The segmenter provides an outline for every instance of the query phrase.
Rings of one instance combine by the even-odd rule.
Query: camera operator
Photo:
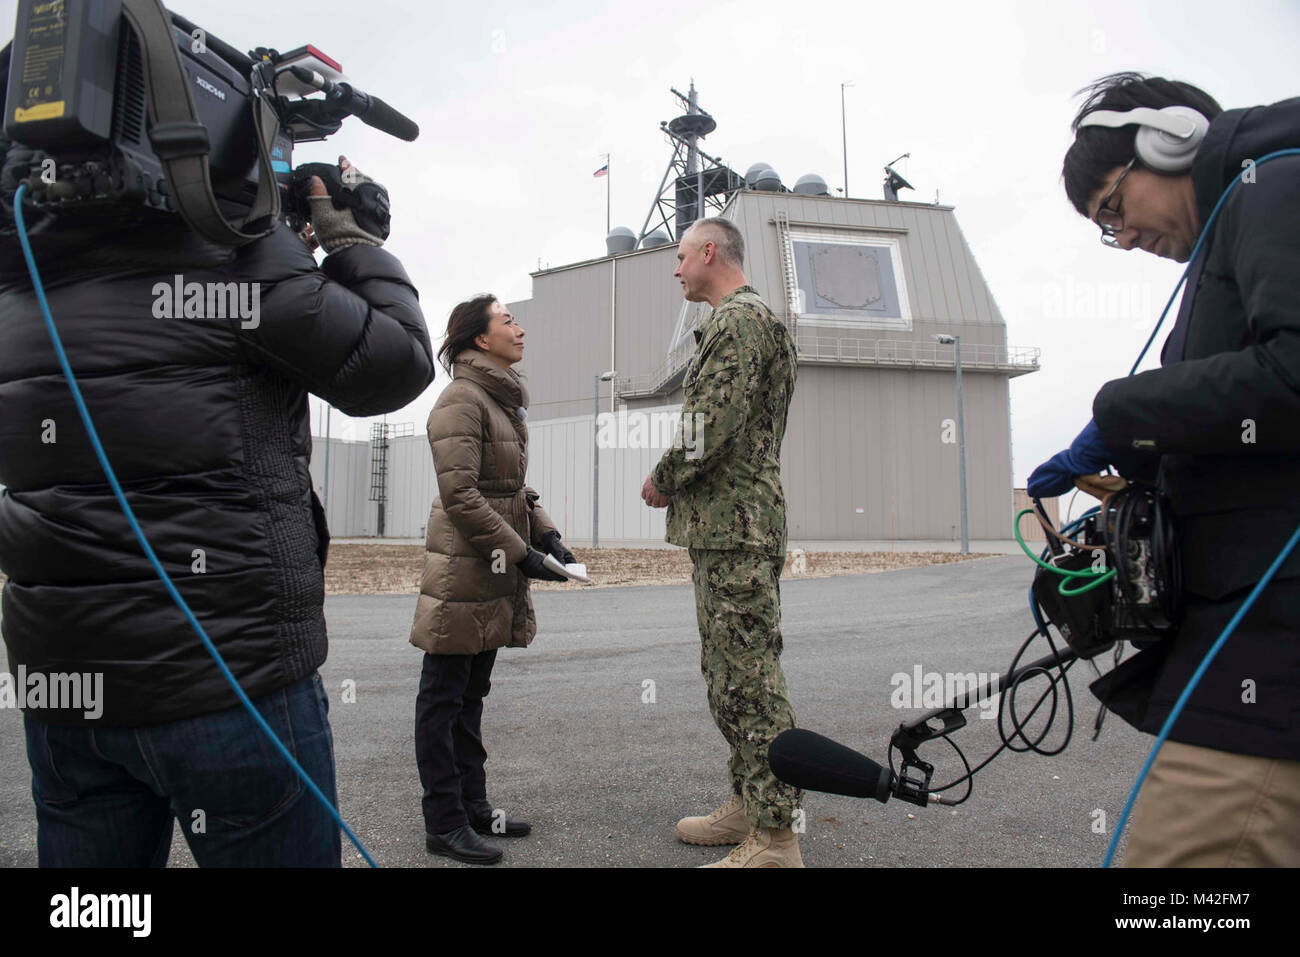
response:
[[[415,289],[399,261],[380,247],[388,231],[388,195],[341,159],[310,182],[313,227],[327,255],[320,268],[300,237],[282,223],[262,239],[235,249],[211,246],[176,220],[112,228],[23,208],[51,310],[105,449],[148,540],[248,696],[326,796],[335,801],[334,759],[326,693],[317,672],[327,653],[323,574],[329,535],[309,474],[311,446],[308,392],[357,417],[395,411],[419,395],[433,379],[431,346]],[[176,818],[200,866],[340,866],[339,827],[247,713],[148,563],[100,469],[49,340],[15,234],[12,205],[16,187],[37,157],[19,144],[1,141],[0,197],[5,205],[0,242],[0,404],[0,483],[0,567],[8,577],[3,593],[3,631],[11,672],[98,674],[103,682],[98,712],[29,700],[24,715],[42,866],[164,866]],[[237,292],[249,311],[211,316],[213,283]],[[191,300],[191,282],[210,292]]]
[[[1167,493],[1178,521],[1185,613],[1176,634],[1148,646],[1091,686],[1101,700],[1136,729],[1157,734],[1202,659],[1300,524],[1300,156],[1284,156],[1254,168],[1257,160],[1275,150],[1300,146],[1300,99],[1224,112],[1208,94],[1187,84],[1125,72],[1095,82],[1073,123],[1076,136],[1064,159],[1064,189],[1076,210],[1097,224],[1107,245],[1188,263],[1199,234],[1224,190],[1240,176],[1191,266],[1178,317],[1161,353],[1161,368],[1106,383],[1094,399],[1094,419],[1070,448],[1035,470],[1028,491],[1036,498],[1064,493],[1074,477],[1115,464],[1124,476],[1154,481]],[[1212,661],[1158,754],[1136,804],[1125,866],[1300,866],[1300,558],[1292,553]]]

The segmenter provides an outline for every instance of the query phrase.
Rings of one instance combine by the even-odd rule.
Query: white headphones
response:
[[[1205,116],[1193,108],[1184,106],[1172,106],[1159,109],[1140,107],[1125,112],[1100,110],[1087,114],[1078,124],[1079,128],[1090,126],[1117,128],[1129,125],[1139,125],[1135,140],[1135,150],[1138,160],[1150,169],[1165,173],[1180,173],[1191,168],[1197,151],[1208,130],[1209,122]]]

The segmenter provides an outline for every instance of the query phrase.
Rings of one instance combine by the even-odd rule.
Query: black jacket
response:
[[[310,481],[309,391],[354,416],[394,411],[418,396],[433,379],[432,349],[415,290],[398,260],[381,248],[359,245],[329,255],[321,266],[287,227],[236,251],[208,245],[176,222],[106,232],[59,224],[34,235],[35,252],[52,313],[107,454],[153,548],[247,693],[256,698],[312,673],[327,657],[322,575],[329,533]],[[0,511],[0,569],[9,577],[3,592],[3,630],[11,671],[104,672],[102,725],[146,726],[234,706],[237,700],[143,555],[95,459],[49,340],[10,224],[0,239]],[[188,283],[257,283],[259,320],[155,317],[178,274]],[[50,723],[84,723],[81,711],[30,710],[32,716]]]
[[[1300,524],[1300,156],[1280,157],[1252,170],[1243,164],[1280,148],[1300,147],[1300,97],[1264,107],[1226,111],[1213,120],[1190,173],[1202,224],[1231,180],[1249,171],[1222,208],[1209,236],[1197,285],[1183,294],[1194,297],[1171,333],[1161,368],[1107,383],[1094,398],[1094,416],[1105,445],[1139,472],[1157,472],[1179,519],[1188,619],[1177,637],[1142,652],[1093,688],[1123,717],[1144,731],[1157,731],[1206,650]],[[1236,752],[1300,760],[1300,551],[1296,550],[1222,649],[1170,733],[1173,740]]]

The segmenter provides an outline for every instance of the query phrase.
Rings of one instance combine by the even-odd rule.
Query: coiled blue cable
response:
[[[171,597],[200,638],[224,677],[248,712],[316,798],[326,808],[371,867],[379,866],[316,784],[285,747],[240,686],[217,649],[168,575],[145,536],[122,490],[101,443],[75,376],[68,361],[48,305],[26,231],[22,210],[22,201],[28,187],[24,184],[18,187],[14,197],[14,215],[20,242],[45,323],[61,367],[97,458],[118,502],[145,554]]]

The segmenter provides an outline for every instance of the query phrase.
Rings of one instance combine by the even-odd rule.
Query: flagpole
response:
[[[605,154],[606,162],[607,198],[606,235],[608,235],[611,229],[610,206],[611,184],[610,186],[611,174],[611,161],[610,154]]]

